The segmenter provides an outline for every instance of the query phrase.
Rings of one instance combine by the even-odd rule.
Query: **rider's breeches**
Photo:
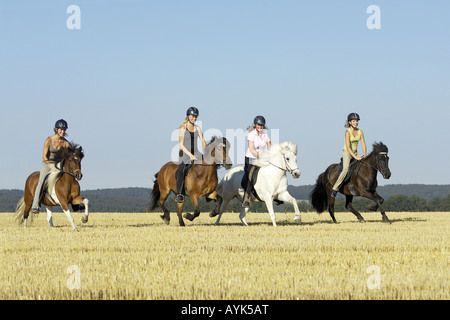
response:
[[[342,163],[343,167],[342,171],[339,176],[336,182],[333,187],[333,190],[338,191],[340,187],[341,184],[345,178],[348,172],[349,165],[352,158],[351,154],[345,149],[343,149],[342,158]],[[354,151],[354,152],[357,156],[357,152]]]
[[[51,168],[44,162],[43,161],[41,167],[40,172],[39,179],[35,192],[33,201],[32,208],[36,208],[39,207],[40,193],[41,195],[42,186],[45,179],[51,171]]]

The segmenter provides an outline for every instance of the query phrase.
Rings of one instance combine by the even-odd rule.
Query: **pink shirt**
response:
[[[261,155],[265,150],[268,143],[271,141],[268,135],[265,130],[259,136],[256,129],[255,129],[248,134],[248,141],[253,141],[255,150]],[[255,156],[251,153],[249,147],[245,156],[251,159],[256,159],[256,156]]]

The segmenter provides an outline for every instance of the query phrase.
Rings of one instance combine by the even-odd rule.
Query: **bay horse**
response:
[[[385,179],[390,179],[391,173],[388,164],[389,159],[388,154],[388,147],[381,142],[373,144],[373,150],[368,156],[357,163],[360,169],[355,169],[348,183],[341,185],[339,192],[345,195],[346,199],[345,207],[355,215],[360,222],[366,222],[360,213],[353,208],[352,201],[354,196],[361,196],[374,201],[376,203],[368,208],[374,212],[379,208],[381,213],[383,222],[390,222],[382,206],[384,199],[376,192],[377,184],[377,172],[379,171]],[[331,197],[332,188],[339,175],[337,168],[340,164],[332,164],[324,172],[319,175],[314,188],[310,194],[310,203],[317,212],[322,214],[327,208],[334,223],[337,223],[334,214],[334,208],[335,198]]]
[[[295,212],[294,222],[301,223],[300,213],[296,199],[291,196],[287,190],[288,188],[287,171],[295,178],[300,178],[300,171],[297,164],[297,146],[291,142],[287,141],[279,144],[275,144],[268,148],[266,152],[261,155],[254,165],[260,167],[254,188],[260,199],[257,199],[252,193],[249,200],[252,202],[264,201],[269,212],[274,227],[276,227],[275,213],[273,207],[273,201],[276,200],[289,202],[293,205]],[[225,208],[232,199],[236,198],[243,202],[244,190],[240,184],[244,175],[244,167],[240,166],[234,168],[227,173],[221,181],[217,188],[217,191],[221,197],[217,204],[219,208],[212,212],[210,216],[219,215],[214,225],[218,225]],[[246,218],[246,214],[249,208],[242,208],[239,217],[243,225],[247,226]]]
[[[80,196],[80,186],[78,181],[82,179],[81,166],[81,161],[84,156],[82,147],[70,142],[69,147],[59,149],[55,156],[54,162],[49,164],[51,171],[44,182],[43,189],[43,195],[41,195],[41,204],[46,206],[47,216],[47,220],[50,226],[53,227],[52,211],[47,207],[60,206],[66,215],[74,231],[78,231],[75,225],[69,209],[69,204],[71,204],[74,211],[85,210],[82,222],[85,223],[88,221],[88,204],[89,200]],[[32,221],[34,217],[30,213],[35,191],[39,178],[40,172],[36,171],[29,175],[25,184],[24,195],[19,201],[16,208],[16,220],[20,224],[27,226],[28,217]]]
[[[214,200],[218,200],[219,196],[215,190],[218,183],[217,169],[222,165],[228,170],[232,164],[228,154],[230,148],[230,144],[226,138],[217,137],[213,137],[206,147],[204,156],[201,163],[194,163],[188,172],[185,178],[185,186],[188,196],[190,196],[194,209],[194,215],[187,213],[183,216],[188,220],[192,221],[200,215],[199,204],[199,198],[205,196],[207,201]],[[156,174],[150,201],[149,211],[153,211],[158,206],[162,208],[164,214],[160,216],[166,224],[170,224],[170,213],[164,204],[171,191],[175,193],[176,187],[176,181],[175,174],[178,168],[178,164],[174,162],[169,162],[162,166],[158,173]],[[177,214],[180,226],[185,226],[182,214],[184,202],[177,203]]]

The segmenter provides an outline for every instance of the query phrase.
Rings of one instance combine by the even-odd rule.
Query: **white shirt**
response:
[[[267,145],[271,141],[268,134],[267,134],[265,130],[259,135],[258,134],[256,129],[255,129],[248,134],[248,141],[253,141],[255,150],[261,155],[265,150]],[[251,159],[256,159],[257,157],[250,152],[250,148],[249,147],[245,156]]]

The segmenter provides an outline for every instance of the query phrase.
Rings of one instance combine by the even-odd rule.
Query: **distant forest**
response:
[[[450,185],[434,185],[413,184],[409,185],[395,185],[379,186],[377,191],[385,199],[384,206],[387,211],[450,211]],[[118,188],[112,189],[87,190],[81,192],[82,196],[89,199],[89,212],[146,212],[149,205],[151,189],[147,188]],[[14,212],[17,203],[23,195],[23,190],[0,190],[0,212]],[[308,185],[304,186],[289,186],[289,193],[298,200],[300,212],[313,211],[309,204],[308,198],[313,186]],[[357,210],[364,212],[371,201],[360,197],[355,197],[353,203]],[[200,204],[201,212],[210,212],[216,206],[214,201],[208,203],[202,198]],[[264,203],[252,203],[250,210],[254,212],[266,212],[267,210]],[[294,212],[291,204],[284,204],[274,207],[276,212]],[[239,201],[232,201],[227,208],[228,212],[239,212],[241,207]],[[337,199],[335,207],[337,211],[347,211],[344,207],[344,198],[341,194]],[[166,201],[167,208],[172,212],[176,212],[176,205],[173,196]],[[185,204],[184,212],[190,212],[194,211],[189,197]],[[161,212],[158,208],[155,212]],[[59,211],[55,206],[55,211]]]

